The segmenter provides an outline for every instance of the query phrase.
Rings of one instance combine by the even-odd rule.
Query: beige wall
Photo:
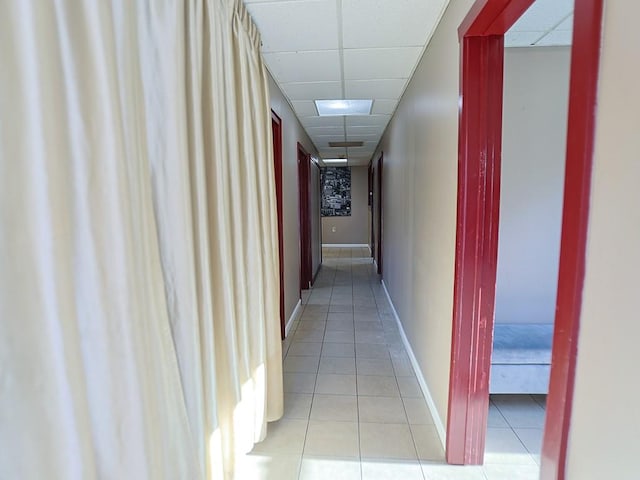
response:
[[[595,480],[604,479],[629,480],[639,478],[638,455],[640,424],[638,361],[638,344],[640,337],[640,306],[638,296],[640,289],[640,194],[638,183],[640,176],[640,97],[637,87],[640,81],[640,62],[637,49],[640,44],[640,31],[637,27],[637,20],[640,16],[640,2],[609,0],[605,2],[605,17],[597,116],[597,126],[587,249],[586,274],[583,297],[574,401],[568,452],[568,480]]]
[[[553,323],[555,315],[563,193],[569,77],[570,47],[506,48],[505,57],[503,126],[503,155],[502,162],[498,264],[495,315],[497,323]]]
[[[351,179],[352,185],[351,189],[352,207],[351,216],[345,217],[322,217],[322,244],[367,244],[368,240],[368,231],[367,233],[369,209],[367,204],[368,186],[368,167],[351,167]],[[335,228],[335,232],[331,231]]]
[[[310,154],[317,156],[317,152],[296,117],[294,113],[270,75],[269,76],[269,87],[271,99],[271,108],[282,120],[283,180],[284,265],[285,275],[285,319],[288,320],[293,312],[299,299],[300,248],[299,243],[299,214],[298,209],[299,201],[297,155],[297,145],[299,141]],[[316,247],[314,257],[319,256],[319,249]],[[314,262],[318,262],[317,257]]]
[[[474,0],[452,0],[449,5],[415,73],[383,138],[381,147],[384,152],[383,180],[384,228],[383,241],[384,279],[432,396],[441,425],[446,424],[451,338],[455,240],[457,179],[459,59],[458,27]]]

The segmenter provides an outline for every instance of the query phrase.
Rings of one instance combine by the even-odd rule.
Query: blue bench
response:
[[[551,353],[553,330],[553,324],[495,324],[490,377],[490,393],[501,394],[546,394],[548,390],[551,359]]]

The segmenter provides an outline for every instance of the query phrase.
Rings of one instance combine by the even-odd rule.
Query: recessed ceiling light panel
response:
[[[330,147],[362,147],[364,143],[363,141],[347,141],[331,142],[332,141],[328,142]]]
[[[348,159],[335,158],[333,159],[322,159],[323,163],[328,164],[334,164],[347,163]]]
[[[334,116],[357,115],[370,115],[373,100],[315,100],[316,108],[318,112],[319,116]]]

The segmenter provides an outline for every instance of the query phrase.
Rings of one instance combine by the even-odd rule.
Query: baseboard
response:
[[[354,248],[358,247],[365,248],[369,246],[368,244],[322,244],[323,249],[324,248],[347,248],[352,247]]]
[[[412,365],[416,374],[417,379],[422,391],[434,422],[437,432],[443,447],[446,452],[446,429],[443,421],[440,417],[436,408],[435,403],[419,365],[404,330],[398,314],[386,286],[384,280],[382,280],[382,285],[394,317],[398,325],[399,331]]]
[[[301,299],[299,299],[297,304],[288,321],[285,327],[285,339],[289,334],[294,322],[301,312],[302,308],[302,303]]]

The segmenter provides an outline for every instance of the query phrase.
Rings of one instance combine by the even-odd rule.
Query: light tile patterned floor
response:
[[[455,467],[444,464],[444,453],[432,419],[398,331],[397,325],[367,250],[362,248],[325,248],[323,252],[324,263],[313,289],[303,293],[304,311],[283,344],[284,364],[285,413],[282,420],[269,424],[268,437],[238,463],[237,476],[239,480],[446,480],[532,480],[538,478],[538,465],[544,409],[544,397],[520,396],[493,396],[491,401],[485,465],[481,467]]]

